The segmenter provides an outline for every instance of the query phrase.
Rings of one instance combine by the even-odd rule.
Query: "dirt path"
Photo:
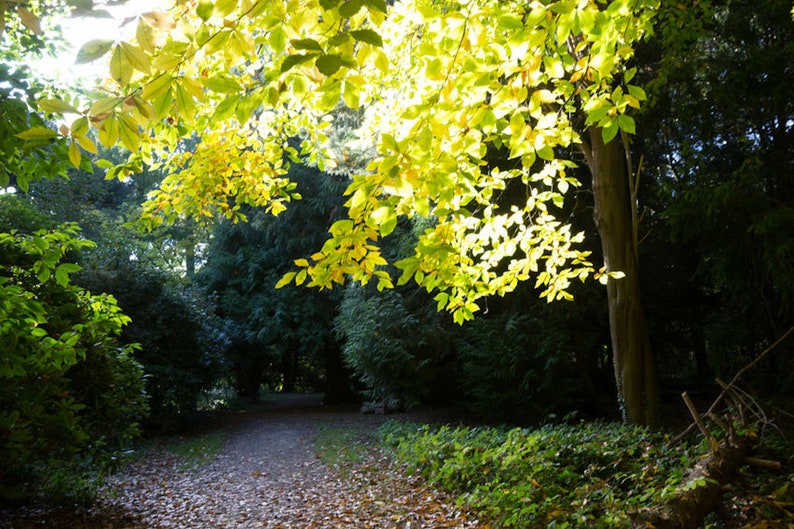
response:
[[[363,416],[354,411],[324,410],[315,397],[297,396],[278,401],[268,409],[243,413],[223,419],[217,426],[226,432],[226,443],[214,460],[198,468],[187,468],[179,457],[164,451],[153,451],[111,479],[111,485],[88,515],[77,517],[64,513],[31,512],[21,518],[0,520],[0,528],[28,529],[35,527],[64,528],[151,529],[180,528],[184,529],[303,528],[465,528],[482,526],[457,508],[451,500],[422,486],[417,480],[406,478],[376,449],[370,450],[361,462],[344,469],[331,469],[317,458],[314,444],[319,427],[374,431],[384,418],[377,416]]]

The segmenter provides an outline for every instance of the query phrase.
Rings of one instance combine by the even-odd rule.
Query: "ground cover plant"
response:
[[[548,425],[537,429],[517,428],[420,426],[389,421],[380,430],[385,443],[394,447],[397,460],[407,465],[409,471],[420,473],[430,484],[457,495],[459,504],[470,508],[499,527],[630,527],[633,514],[641,508],[666,500],[686,482],[686,471],[709,449],[700,443],[672,443],[669,436],[640,427],[602,422]],[[763,478],[766,497],[756,494],[754,498],[742,499],[740,490],[732,490],[732,517],[745,519],[784,520],[790,516],[791,495],[788,490],[792,476],[778,475],[776,479]],[[716,517],[705,527],[724,527]]]

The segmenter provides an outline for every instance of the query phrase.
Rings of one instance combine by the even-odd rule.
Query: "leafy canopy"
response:
[[[91,126],[105,147],[120,143],[132,151],[129,161],[108,171],[122,178],[148,164],[162,165],[170,174],[146,206],[152,225],[186,215],[202,218],[219,212],[232,220],[243,219],[242,205],[264,206],[277,215],[298,194],[286,175],[289,164],[301,160],[331,169],[341,160],[326,144],[336,105],[365,108],[367,118],[359,136],[372,141],[372,158],[365,173],[353,175],[347,191],[347,218],[331,225],[329,240],[309,259],[299,259],[282,281],[327,288],[350,277],[365,283],[376,278],[379,289],[393,286],[377,241],[391,233],[401,215],[427,217],[434,221],[420,238],[413,255],[395,264],[401,269],[400,285],[412,279],[429,291],[438,289],[438,308],[452,311],[459,322],[472,317],[478,297],[507,293],[532,275],[548,300],[570,297],[566,290],[572,279],[601,274],[575,246],[583,237],[553,215],[568,190],[579,183],[568,173],[574,161],[561,155],[572,151],[583,128],[599,127],[608,142],[620,131],[634,133],[634,121],[628,113],[646,99],[642,88],[629,84],[635,72],[625,66],[634,54],[634,44],[649,32],[658,0],[458,1],[405,0],[387,7],[385,0],[224,0],[177,4],[169,13],[150,12],[138,17],[136,38],[131,42],[90,41],[80,51],[79,60],[88,62],[109,54],[111,83],[103,96],[80,108],[53,98],[39,102],[43,111],[80,113],[68,131],[72,161],[79,164],[82,150],[92,152]],[[521,182],[527,193],[520,203],[499,206],[498,199],[509,182]],[[510,164],[496,167],[483,162],[490,150],[509,150]],[[180,147],[181,140],[196,135],[202,140],[190,153]],[[288,139],[302,137],[300,149],[291,147]]]

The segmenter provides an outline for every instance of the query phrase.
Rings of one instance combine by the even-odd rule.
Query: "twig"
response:
[[[695,421],[705,438],[709,440],[712,448],[712,452],[716,452],[717,448],[717,443],[713,436],[711,435],[693,403],[687,392],[683,392],[681,396]]]

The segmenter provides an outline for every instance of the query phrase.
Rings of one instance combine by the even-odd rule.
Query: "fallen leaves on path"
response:
[[[369,446],[362,461],[344,464],[344,468],[329,468],[315,455],[314,442],[318,425],[331,423],[358,428],[375,428],[379,419],[352,414],[302,413],[264,413],[229,426],[226,446],[213,461],[199,468],[186,468],[180,458],[164,451],[152,452],[111,478],[96,505],[87,513],[80,516],[65,512],[31,511],[0,522],[0,526],[21,529],[44,527],[65,529],[90,527],[100,529],[247,529],[252,528],[287,529],[391,528],[400,529],[489,527],[454,505],[454,500],[423,485],[419,479],[407,477],[378,446]]]

